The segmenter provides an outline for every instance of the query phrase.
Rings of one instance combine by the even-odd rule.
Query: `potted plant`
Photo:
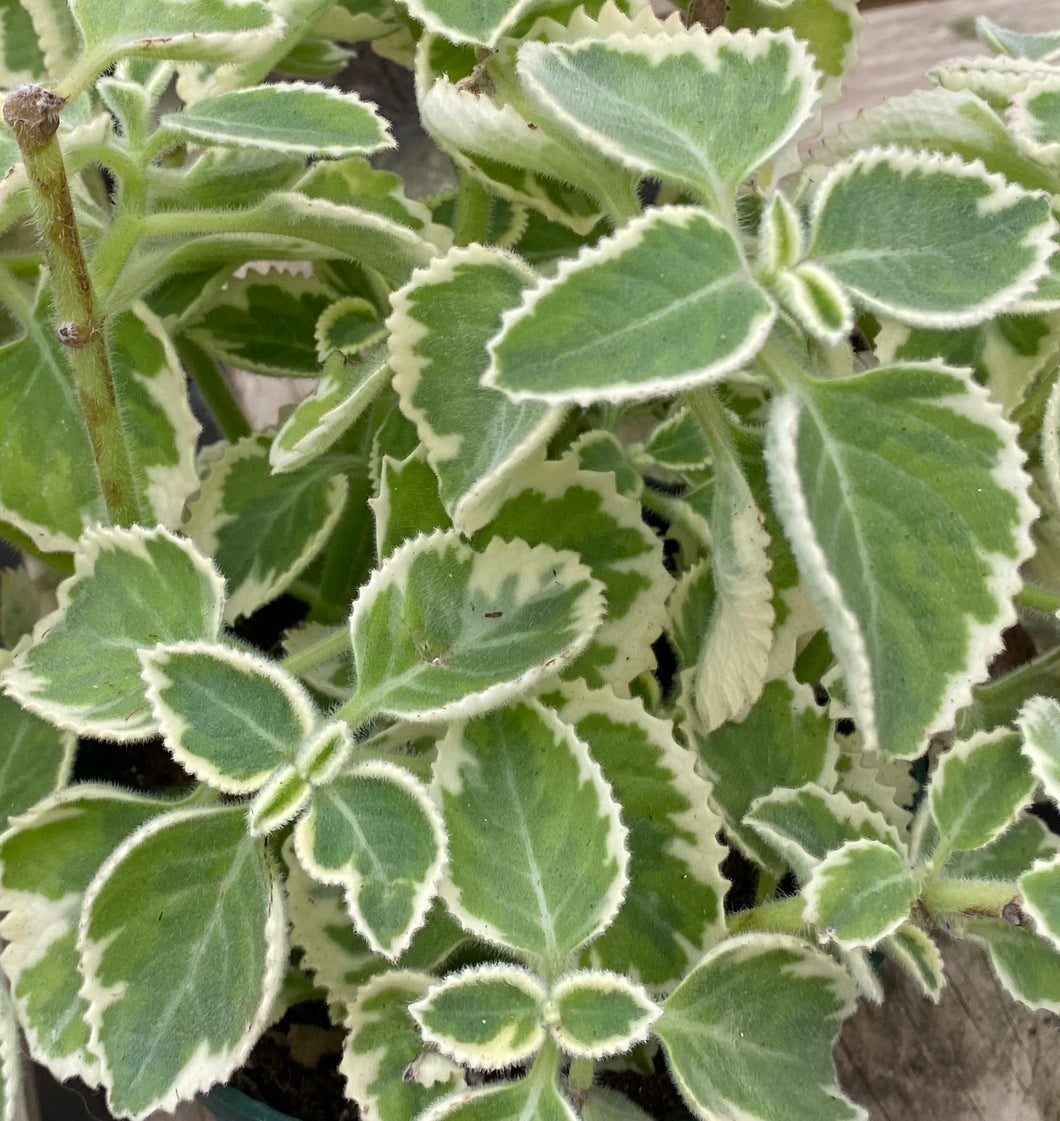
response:
[[[643,1069],[660,1050],[682,1099],[697,1118],[846,1119],[865,1115],[836,1085],[831,1046],[859,996],[879,999],[874,957],[893,959],[935,1000],[944,984],[939,932],[980,943],[1009,993],[1032,1007],[1060,1011],[1060,855],[1031,803],[1060,795],[1060,716],[1055,628],[1060,488],[1059,39],[979,25],[999,57],[943,68],[936,89],[889,101],[802,156],[853,55],[858,20],[852,0],[732,3],[719,28],[641,5],[221,0],[39,0],[2,13],[6,124],[0,143],[0,528],[26,561],[2,574],[1,837],[3,1119],[13,1111],[19,1038],[53,1073],[103,1087],[114,1114],[140,1119],[227,1080],[294,996],[321,993],[346,1032],[341,1071],[364,1116],[390,1121],[645,1118],[644,1110],[600,1078],[604,1064]],[[424,204],[365,158],[392,142],[375,106],[321,83],[364,41],[415,67],[420,117],[457,168],[457,191]],[[221,373],[227,365],[278,378],[316,376],[316,389],[273,430],[251,432]],[[1034,613],[1041,656],[986,681],[1018,610]],[[253,641],[246,623],[280,600],[288,610],[278,645]],[[141,788],[105,781],[158,755],[174,765]],[[946,748],[919,791],[909,762]],[[198,451],[194,397],[219,434]],[[752,897],[724,904],[737,858]]]

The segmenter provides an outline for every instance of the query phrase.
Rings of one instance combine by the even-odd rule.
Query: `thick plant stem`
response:
[[[61,152],[56,136],[63,99],[37,85],[24,85],[9,95],[4,104],[3,117],[15,134],[30,183],[36,221],[44,246],[51,277],[53,308],[57,322],[57,334],[66,349],[83,417],[88,431],[108,515],[114,524],[131,525],[140,519],[131,462],[125,440],[104,335],[102,318],[97,314],[94,294],[78,231]]]

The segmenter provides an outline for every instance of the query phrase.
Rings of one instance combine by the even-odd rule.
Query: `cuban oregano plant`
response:
[[[644,1111],[597,1079],[601,1062],[642,1070],[659,1047],[688,1109],[705,1121],[840,1121],[866,1116],[838,1087],[831,1047],[858,998],[878,999],[881,954],[936,1001],[946,980],[940,936],[974,939],[1017,1001],[1060,1014],[1060,844],[1031,808],[1060,798],[1060,247],[1060,39],[979,25],[996,56],[939,67],[933,88],[885,102],[817,141],[822,106],[839,99],[859,23],[853,0],[733,0],[720,27],[627,0],[588,4],[441,0],[29,0],[0,9],[0,413],[0,530],[25,559],[0,575],[0,967],[0,1121],[13,1118],[20,1042],[55,1074],[102,1087],[115,1114],[141,1119],[230,1077],[308,974],[347,1033],[342,1065],[350,1097],[378,1121],[644,1121]],[[394,143],[375,106],[330,84],[354,43],[412,68],[422,123],[453,164],[456,188],[421,200],[368,158]],[[71,779],[80,739],[120,762],[165,746],[185,781],[150,791]],[[228,369],[316,384],[273,428],[253,432],[229,386]],[[239,624],[286,593],[299,618],[269,651],[249,645]],[[990,665],[1019,617],[1038,652],[1014,669]],[[742,854],[754,905],[726,908],[728,850]],[[932,747],[933,772],[910,769]]]

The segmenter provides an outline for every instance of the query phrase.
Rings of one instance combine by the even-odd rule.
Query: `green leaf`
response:
[[[520,538],[532,546],[545,545],[574,552],[603,587],[606,606],[604,617],[587,649],[562,672],[566,679],[582,678],[591,686],[610,684],[619,694],[625,694],[632,679],[656,667],[652,645],[666,627],[666,599],[674,583],[663,565],[662,542],[644,522],[639,502],[619,494],[613,473],[583,471],[573,453],[558,461],[539,462],[529,466],[510,483],[509,496],[472,542],[483,547],[491,537]]]
[[[1060,802],[1060,706],[1055,699],[1046,697],[1034,697],[1023,706],[1017,722],[1022,738],[1022,750],[1030,762],[1034,775],[1042,785],[1047,796],[1055,802]]]
[[[183,642],[140,651],[147,696],[168,749],[184,769],[224,793],[241,794],[256,791],[277,767],[292,761],[301,742],[313,728],[315,712],[311,699],[292,676],[256,653],[207,642]]]
[[[386,124],[371,105],[361,101],[357,95],[317,84],[295,82],[270,84],[221,93],[197,101],[180,112],[163,115],[161,125],[178,136],[205,143],[269,149],[308,156],[333,158],[376,151],[395,146]]]
[[[395,961],[407,948],[416,930],[422,925],[436,891],[446,857],[445,832],[438,813],[423,787],[402,767],[383,761],[366,761],[315,790],[309,810],[295,828],[295,850],[303,868],[322,883],[344,887],[351,920],[373,950]]]
[[[386,328],[374,304],[361,296],[347,296],[336,301],[328,307],[317,322],[316,335],[318,354],[326,356],[337,350],[348,357],[353,356],[386,338]]]
[[[1020,752],[1020,736],[1005,727],[988,733],[980,733],[954,746],[943,755],[928,788],[929,804],[940,838],[931,862],[938,868],[951,851],[976,849],[991,842],[1012,824],[1019,812],[1033,797],[1036,784],[1028,759]]]
[[[537,401],[514,402],[497,390],[480,385],[479,379],[489,363],[485,345],[501,326],[501,313],[517,305],[521,293],[533,282],[533,274],[508,253],[480,246],[454,249],[414,275],[409,283],[392,297],[393,312],[387,322],[395,388],[400,395],[402,410],[415,424],[430,463],[437,474],[442,501],[455,526],[467,534],[476,531],[495,511],[516,468],[541,449],[560,421],[562,413]]]
[[[0,13],[0,88],[13,89],[21,84],[36,81],[45,76],[44,56],[30,14],[24,5],[7,5]],[[0,166],[4,171],[19,158],[16,146],[9,162],[0,154]],[[13,145],[14,140],[12,135],[4,139]],[[5,1114],[0,1111],[0,1117],[7,1121]]]
[[[1060,74],[1055,73],[1030,82],[1013,97],[1013,108],[1008,118],[1011,127],[1028,153],[1047,167],[1060,170]]]
[[[392,554],[359,594],[349,624],[357,670],[357,693],[348,707],[362,720],[377,712],[424,721],[449,719],[486,710],[529,690],[538,680],[562,667],[586,646],[603,612],[601,586],[571,553],[494,538],[480,553],[472,550],[453,533],[437,533],[411,541]]]
[[[75,738],[70,732],[60,730],[26,710],[9,697],[0,694],[0,770],[0,833],[6,828],[11,818],[24,813],[44,798],[67,784],[74,762]]]
[[[242,806],[169,811],[140,828],[111,855],[87,890],[78,938],[93,1045],[102,1060],[102,1079],[112,1111],[142,1118],[155,1109],[172,1109],[176,1102],[227,1078],[244,1060],[265,1027],[280,988],[287,957],[286,920],[281,885],[260,842],[248,835]]]
[[[0,961],[10,984],[30,1053],[62,1079],[77,1075],[92,1085],[99,1082],[99,1064],[84,1017],[88,1006],[80,994],[82,982],[76,936],[84,892],[110,853],[143,823],[173,804],[96,784],[76,784],[37,805],[29,814],[13,823],[0,840],[0,910],[7,912],[0,924],[0,935],[6,944]]]
[[[975,850],[954,852],[944,865],[946,878],[967,879],[1014,880],[1037,860],[1048,859],[1060,853],[1060,836],[1051,832],[1041,819],[1028,811],[1023,811],[1015,822],[988,845]]]
[[[1060,956],[1053,945],[1024,927],[1017,927],[1003,921],[971,920],[968,924],[968,934],[986,947],[994,971],[1004,988],[1017,1000],[1031,1008],[1060,1014]]]
[[[707,34],[697,26],[680,35],[643,35],[574,43],[524,43],[519,50],[517,69],[527,95],[546,114],[608,156],[641,173],[682,185],[723,213],[732,205],[737,187],[790,140],[807,121],[817,99],[815,73],[804,45],[789,32],[730,32],[720,29]]]
[[[311,785],[318,786],[329,783],[346,767],[353,750],[354,740],[348,725],[341,722],[332,722],[321,727],[301,743],[295,762],[298,771]]]
[[[411,15],[430,31],[437,33],[456,43],[472,43],[490,47],[494,46],[503,33],[528,12],[540,4],[541,0],[482,0],[472,3],[467,0],[407,0],[406,5]]]
[[[554,1067],[547,1064],[535,1064],[528,1076],[513,1082],[503,1081],[487,1088],[459,1092],[442,1099],[418,1117],[415,1121],[578,1121],[578,1115],[556,1085]]]
[[[38,42],[48,77],[58,80],[72,67],[80,51],[79,37],[68,4],[62,0],[22,0],[22,4],[14,6],[17,12],[19,7],[24,8],[32,24],[33,33]]]
[[[651,1117],[624,1095],[606,1086],[594,1085],[587,1092],[581,1104],[580,1114],[582,1121],[652,1121]]]
[[[410,1006],[410,1011],[422,1031],[424,1039],[462,1064],[476,1069],[500,1070],[530,1059],[545,1040],[544,1020],[546,993],[540,981],[533,973],[515,965],[487,964],[452,974],[431,986],[424,998]]]
[[[1049,860],[1039,861],[1019,878],[1019,887],[1022,898],[1021,906],[1033,919],[1038,934],[1053,944],[1055,950],[1060,951],[1060,856]]]
[[[215,640],[220,627],[225,585],[213,566],[187,542],[160,528],[152,530],[134,529],[100,528],[86,531],[75,557],[74,575],[58,586],[59,608],[36,624],[31,644],[21,651],[3,677],[4,690],[21,704],[59,727],[89,735],[126,742],[151,738],[158,728],[145,700],[136,648],[184,640]]]
[[[903,851],[904,847],[897,831],[884,816],[863,802],[853,800],[840,791],[828,791],[814,783],[808,783],[797,789],[779,788],[753,802],[743,822],[786,861],[801,882],[806,883],[822,860],[831,852],[854,840],[869,839],[888,845],[898,851]]]
[[[706,735],[692,722],[688,727],[691,745],[698,754],[703,773],[713,782],[712,802],[724,818],[727,835],[750,857],[776,875],[783,871],[784,863],[754,830],[748,829],[743,820],[754,801],[780,787],[794,787],[829,779],[836,753],[829,721],[816,707],[810,687],[783,679],[767,684],[762,695],[742,721],[725,723]]]
[[[643,447],[643,453],[660,466],[673,471],[696,470],[705,467],[710,456],[710,449],[704,437],[701,426],[687,407],[681,407],[655,427]]]
[[[658,206],[572,260],[561,263],[555,279],[543,279],[525,294],[522,306],[505,315],[503,329],[491,344],[492,363],[483,377],[484,384],[502,389],[514,398],[586,404],[664,396],[719,379],[744,365],[761,348],[776,314],[771,300],[753,279],[740,248],[730,231],[699,208]]]
[[[986,319],[1033,290],[1055,248],[1055,226],[1046,196],[1030,193],[957,158],[893,148],[866,151],[833,168],[819,188],[813,202],[809,256],[849,290],[855,299],[870,309],[922,327],[966,326]]]
[[[440,892],[453,914],[472,934],[522,953],[553,977],[564,968],[571,954],[606,928],[619,908],[627,882],[626,831],[619,818],[619,809],[601,772],[573,730],[535,702],[519,702],[463,725],[453,725],[438,746],[434,790],[443,810],[449,840],[450,864]]]
[[[867,1114],[844,1097],[836,1078],[831,1052],[841,1023],[854,1009],[855,993],[847,974],[835,961],[794,938],[782,935],[751,934],[731,938],[710,952],[671,995],[654,1030],[663,1043],[673,1077],[684,1098],[700,1117],[712,1121],[807,1121],[857,1121]]]
[[[945,983],[944,964],[941,952],[935,942],[920,928],[908,922],[901,925],[896,931],[881,942],[879,948],[889,958],[901,966],[923,994],[937,1004]]]
[[[269,442],[268,436],[251,436],[233,445],[217,444],[203,453],[202,460],[207,472],[199,495],[189,504],[189,514],[184,530],[224,573],[230,589],[224,616],[230,621],[248,614],[281,594],[322,549],[342,513],[347,494],[347,480],[328,464],[315,465],[278,475],[269,471]]]
[[[288,472],[307,465],[327,451],[356,421],[387,384],[391,373],[385,351],[378,351],[361,361],[350,360],[342,353],[333,353],[325,360],[316,389],[297,406],[278,431],[269,449],[269,462],[274,472]]]
[[[917,884],[904,856],[892,846],[870,838],[848,842],[827,856],[814,870],[804,890],[806,902],[802,918],[807,922],[816,925],[824,936],[846,948],[871,947],[897,930],[908,917],[909,910],[918,894]]]
[[[775,281],[776,294],[802,327],[815,338],[828,345],[835,345],[851,332],[854,324],[854,312],[846,293],[826,269],[811,262],[804,262],[781,273]]]
[[[551,1032],[562,1049],[573,1056],[590,1059],[600,1059],[625,1052],[648,1038],[652,1027],[662,1012],[644,989],[621,974],[601,971],[570,973],[554,985],[549,995],[548,1020]]]
[[[262,837],[287,824],[299,816],[309,803],[312,793],[312,787],[293,764],[285,764],[275,769],[265,782],[257,791],[248,808],[248,829],[253,836]]]
[[[16,1121],[23,1094],[22,1086],[23,1060],[21,1052],[15,1008],[6,984],[0,984],[0,1121]]]
[[[1060,56],[1060,32],[1032,33],[1024,33],[1001,26],[986,16],[976,16],[975,27],[976,33],[980,40],[997,51],[1013,57],[1022,57],[1035,60],[1054,61]]]
[[[971,699],[971,683],[985,678],[989,659],[1000,646],[1000,632],[1014,617],[1009,600],[1021,585],[1019,566],[1032,552],[1028,531],[1035,514],[1014,430],[968,374],[933,362],[886,367],[828,382],[807,379],[773,402],[767,445],[768,466],[777,510],[847,681],[850,705],[867,749],[907,759],[923,752],[932,733],[949,728],[956,712]]]
[[[385,455],[380,463],[380,478],[377,497],[369,501],[375,517],[377,556],[383,561],[399,547],[420,535],[451,528],[451,522],[442,505],[438,492],[438,480],[428,463],[422,443],[412,454],[399,462]]]
[[[426,973],[391,970],[362,986],[348,1007],[346,1023],[348,1029],[340,1069],[346,1080],[347,1094],[359,1104],[363,1116],[377,1117],[379,1121],[413,1121],[433,1102],[451,1091],[464,1089],[464,1076],[460,1067],[425,1046],[408,1008],[411,1002],[423,996],[435,979]]]
[[[709,806],[710,786],[694,769],[695,756],[675,741],[672,725],[647,714],[639,701],[619,699],[608,690],[590,691],[578,682],[565,685],[559,715],[587,746],[622,808],[623,823],[628,830],[629,882],[621,910],[606,931],[583,952],[582,963],[622,973],[656,990],[674,986],[703,952],[724,935],[723,901],[728,884],[719,870],[727,851],[716,839],[722,823]]]

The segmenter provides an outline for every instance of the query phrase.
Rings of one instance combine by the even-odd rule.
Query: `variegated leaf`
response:
[[[663,1012],[644,989],[621,974],[602,971],[570,973],[559,980],[550,991],[546,1013],[550,1031],[562,1049],[573,1056],[595,1060],[626,1052],[647,1039],[653,1025]]]
[[[1037,933],[1052,944],[1055,951],[1060,952],[1060,856],[1036,862],[1034,866],[1019,877],[1022,909],[1033,918]]]
[[[996,975],[1003,986],[1015,999],[1031,1008],[1044,1010],[1060,1015],[1060,955],[1053,944],[1039,937],[1026,927],[1012,925],[1002,920],[972,919],[967,924],[968,935],[985,947]]]
[[[888,958],[900,965],[924,995],[937,1004],[945,983],[944,964],[941,952],[935,942],[918,926],[908,921],[881,942],[879,948]]]
[[[502,1081],[492,1086],[456,1093],[442,1099],[418,1117],[416,1121],[531,1121],[579,1121],[573,1107],[557,1086],[554,1062],[534,1064],[528,1075],[513,1082]]]
[[[375,518],[376,540],[376,553],[380,561],[385,560],[400,546],[421,535],[450,529],[452,525],[438,495],[438,479],[427,461],[425,450],[421,443],[412,454],[399,462],[386,455],[380,462],[380,477],[377,496],[369,501]]]
[[[1055,802],[1060,802],[1060,706],[1054,698],[1036,697],[1024,704],[1017,723],[1022,736],[1022,751],[1028,759],[1035,776],[1042,785],[1046,794]]]
[[[7,828],[10,819],[25,812],[46,797],[66,785],[73,766],[76,740],[72,733],[60,729],[23,708],[9,697],[0,694],[0,816],[0,832]],[[4,662],[4,652],[0,652],[0,667]]]

